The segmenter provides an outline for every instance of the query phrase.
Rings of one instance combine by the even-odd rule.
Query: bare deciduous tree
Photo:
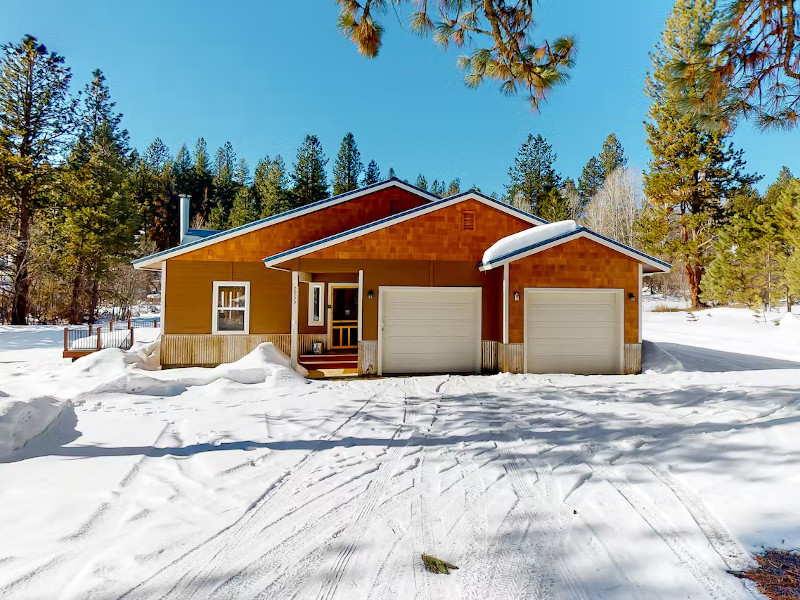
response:
[[[632,247],[636,246],[636,241],[634,233],[634,224],[644,200],[640,177],[631,169],[619,167],[608,176],[600,190],[586,205],[583,220],[585,226],[607,237],[614,239]]]

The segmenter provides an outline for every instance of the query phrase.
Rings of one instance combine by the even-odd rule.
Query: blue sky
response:
[[[17,41],[28,32],[65,57],[73,70],[75,87],[84,85],[95,67],[103,69],[134,145],[141,149],[160,136],[174,153],[184,141],[191,149],[199,136],[204,136],[212,152],[228,139],[253,168],[262,156],[280,153],[290,164],[306,132],[318,134],[332,160],[346,131],[354,132],[365,163],[376,158],[384,175],[392,165],[400,177],[414,180],[420,171],[430,179],[460,177],[463,187],[475,185],[488,192],[502,192],[510,164],[528,133],[542,133],[554,145],[561,174],[575,178],[611,131],[619,136],[635,168],[644,169],[649,158],[643,124],[649,101],[642,91],[651,51],[672,4],[667,0],[598,2],[589,0],[544,0],[540,6],[538,35],[577,35],[579,51],[571,82],[553,92],[539,114],[532,113],[523,97],[503,97],[492,82],[475,91],[465,87],[455,63],[459,50],[444,51],[412,33],[390,13],[383,18],[387,30],[379,58],[367,60],[336,29],[337,6],[334,0],[307,0],[303,2],[140,0],[136,2],[34,0],[6,4],[0,27],[1,41]],[[784,163],[800,174],[799,132],[762,133],[745,124],[736,132],[734,142],[744,150],[749,169],[765,175],[762,190]]]

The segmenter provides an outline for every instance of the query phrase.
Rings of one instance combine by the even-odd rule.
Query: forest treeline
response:
[[[20,42],[4,44],[0,58],[0,322],[86,322],[111,306],[123,316],[158,288],[152,275],[131,269],[131,259],[179,244],[179,195],[191,196],[191,226],[223,230],[396,176],[393,167],[384,172],[374,159],[364,164],[353,133],[346,133],[332,162],[316,135],[306,135],[293,157],[265,156],[252,169],[229,142],[212,152],[203,138],[174,152],[159,138],[142,150],[133,149],[102,72],[97,70],[83,90],[74,90],[66,60],[29,35]],[[786,167],[762,196],[755,187],[762,177],[747,171],[743,150],[733,147],[731,127],[707,127],[686,113],[687,87],[671,84],[672,65],[714,43],[714,0],[677,0],[654,52],[645,87],[652,104],[645,125],[652,158],[643,174],[632,170],[619,139],[612,132],[576,179],[557,172],[555,147],[541,135],[530,134],[518,150],[502,194],[493,196],[547,220],[573,219],[607,236],[673,263],[672,273],[647,280],[655,290],[687,295],[693,305],[736,302],[753,306],[791,305],[800,293],[800,183]],[[461,192],[461,180],[422,173],[405,180],[440,197]]]

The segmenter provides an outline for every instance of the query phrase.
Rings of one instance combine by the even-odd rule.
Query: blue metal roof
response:
[[[152,254],[132,261],[134,265],[173,253],[177,250],[182,250],[203,242],[235,232],[252,228],[298,213],[322,207],[328,204],[342,200],[347,197],[392,182],[397,182],[421,192],[424,196],[433,196],[429,192],[400,180],[395,177],[380,182],[334,196],[271,216],[231,229],[217,232],[197,240]]]
[[[215,235],[225,230],[198,229],[191,228],[187,230],[187,235],[197,237],[206,238]]]
[[[515,250],[486,263],[482,262],[480,266],[485,267],[495,265],[506,261],[511,258],[550,243],[577,235],[584,232],[601,239],[629,252],[633,253],[643,258],[663,266],[669,269],[671,265],[659,259],[593,231],[584,227],[578,227],[577,229],[543,241]]]
[[[276,254],[263,259],[263,262],[271,262],[295,253],[308,251],[322,244],[328,243],[337,239],[354,234],[378,225],[388,224],[403,217],[434,207],[467,195],[476,195],[487,201],[500,205],[505,209],[509,209],[528,219],[532,219],[546,225],[549,222],[474,190],[470,190],[455,195],[437,200],[425,205],[420,206],[347,230]]]

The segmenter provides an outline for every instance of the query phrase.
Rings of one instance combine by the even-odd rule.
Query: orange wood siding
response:
[[[429,202],[419,196],[398,188],[388,188],[350,200],[286,221],[244,234],[174,257],[170,261],[229,261],[256,262],[277,253],[389,216],[392,210],[401,212]]]
[[[591,240],[577,239],[533,255],[510,264],[509,317],[509,343],[522,343],[524,335],[524,287],[557,288],[609,288],[624,289],[624,331],[625,343],[638,343],[640,291],[638,287],[638,262]],[[637,301],[632,303],[627,298],[630,293],[634,294]],[[520,301],[514,301],[513,295],[515,291],[520,293]]]
[[[477,266],[485,250],[499,239],[531,227],[526,221],[474,200],[466,200],[455,205],[435,211],[335,245],[309,254],[303,258],[358,259],[422,260],[473,262]],[[474,212],[473,230],[465,230],[463,224],[463,212]]]
[[[213,281],[250,281],[250,333],[289,333],[291,313],[291,284],[290,273],[266,269],[261,262],[182,261],[170,259],[167,263],[164,328],[165,334],[210,334],[212,325]]]

